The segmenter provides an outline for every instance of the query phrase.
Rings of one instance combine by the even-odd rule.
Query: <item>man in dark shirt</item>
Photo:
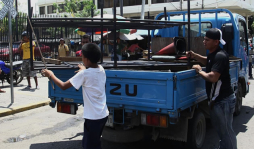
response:
[[[218,134],[220,138],[220,145],[219,149],[237,149],[236,136],[232,127],[234,108],[235,110],[235,105],[236,99],[233,90],[231,86],[231,81],[229,71],[229,59],[228,54],[224,50],[220,48],[219,44],[225,45],[226,43],[222,38],[222,34],[220,30],[215,28],[212,28],[206,32],[206,36],[205,36],[203,41],[205,48],[209,50],[209,53],[207,57],[205,57],[193,52],[194,51],[187,52],[187,56],[197,60],[206,66],[206,71],[203,71],[200,65],[193,65],[193,67],[196,71],[202,78],[206,80],[206,90],[209,102],[210,112],[211,121]]]

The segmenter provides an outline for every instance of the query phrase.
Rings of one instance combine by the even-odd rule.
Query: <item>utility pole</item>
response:
[[[120,0],[120,15],[123,16],[123,0]]]
[[[144,20],[144,13],[145,9],[144,11],[145,7],[145,0],[142,0],[142,4],[141,13],[141,18],[140,19]]]

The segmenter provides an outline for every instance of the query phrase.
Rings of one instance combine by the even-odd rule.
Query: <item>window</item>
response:
[[[159,3],[173,2],[179,2],[181,0],[152,0],[152,4]]]
[[[52,5],[48,6],[47,5],[47,10],[48,14],[56,13],[56,8]]]
[[[240,42],[240,46],[242,49],[243,47],[246,52],[248,52],[246,50],[248,49],[247,44],[248,46],[247,34],[246,25],[244,21],[243,20],[239,20],[239,30]]]
[[[190,26],[191,30],[190,31],[191,34],[190,37],[198,37],[199,33],[199,23],[191,23]],[[200,36],[203,37],[205,36],[206,31],[208,31],[211,27],[212,29],[212,27],[211,23],[207,22],[202,22],[201,25],[201,32]],[[183,36],[183,28],[184,26],[181,26],[179,29],[179,36],[187,37],[188,35],[188,25],[185,25],[185,32],[185,36]]]
[[[45,6],[41,7],[40,6],[39,11],[40,15],[44,15],[45,13]]]
[[[130,19],[140,19],[142,17],[138,16],[134,16],[136,17],[130,17]],[[150,16],[149,19],[154,20],[154,16]],[[148,19],[148,16],[145,16],[144,19]]]
[[[123,6],[129,6],[138,5],[142,5],[142,0],[123,0]],[[104,0],[104,8],[113,8],[114,6],[114,0]],[[98,0],[98,7],[100,10],[101,6],[100,8],[101,2],[100,4],[101,0]],[[116,7],[120,7],[120,3],[121,2],[117,1]],[[148,0],[146,0],[145,3],[146,4],[148,4]]]
[[[131,6],[138,5],[142,5],[142,0],[124,0],[124,2],[123,6]],[[146,0],[145,3],[146,4],[148,4],[148,0]]]
[[[60,4],[58,5],[59,7],[59,11],[58,9],[59,13],[65,12],[64,6],[66,5],[64,4]]]

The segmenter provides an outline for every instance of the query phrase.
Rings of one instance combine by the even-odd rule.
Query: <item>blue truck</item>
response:
[[[159,61],[126,61],[117,63],[120,67],[107,69],[106,66],[111,64],[109,61],[102,64],[106,70],[106,88],[107,104],[110,114],[104,130],[102,137],[107,140],[115,142],[131,142],[138,141],[146,137],[156,140],[158,138],[163,138],[186,142],[190,148],[198,149],[201,148],[204,142],[206,133],[206,118],[209,118],[209,111],[204,79],[197,75],[194,69],[191,69],[191,65],[197,63],[193,61],[189,65],[187,61],[160,62]],[[203,10],[191,11],[191,38],[198,38],[202,39],[209,28],[220,28],[223,33],[223,37],[227,44],[222,48],[228,52],[230,56],[230,69],[231,81],[237,100],[235,115],[239,115],[241,110],[242,103],[242,99],[249,92],[248,75],[248,43],[246,21],[241,15],[232,13],[228,10],[224,9],[215,9],[211,10]],[[54,85],[54,90],[49,82],[49,97],[51,100],[50,106],[57,107],[57,111],[72,114],[76,114],[79,105],[83,105],[82,91],[71,88],[64,91]],[[187,37],[187,24],[180,26],[175,26],[158,30],[156,36],[152,34],[153,38]],[[67,69],[58,68],[52,70],[57,77],[64,81],[66,81],[75,74],[73,68]],[[187,21],[187,11],[179,12],[166,12],[166,18],[171,21]],[[161,13],[154,20],[161,20],[165,18],[165,13]],[[133,67],[122,67],[120,65],[131,66]],[[208,54],[203,48],[204,54]]]

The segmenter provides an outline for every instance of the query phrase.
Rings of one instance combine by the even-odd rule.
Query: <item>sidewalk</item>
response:
[[[29,90],[24,88],[28,85],[26,78],[22,79],[24,80],[16,86],[14,86],[14,103],[11,103],[11,91],[10,84],[6,81],[5,81],[2,86],[2,82],[0,80],[0,88],[5,91],[7,92],[5,93],[0,93],[0,117],[6,116],[9,115],[39,107],[44,106],[49,104],[50,100],[48,97],[48,78],[44,77],[43,76],[42,78],[40,74],[38,74],[38,82],[40,89],[35,89],[35,83],[33,78],[30,79],[31,81],[32,88]]]

